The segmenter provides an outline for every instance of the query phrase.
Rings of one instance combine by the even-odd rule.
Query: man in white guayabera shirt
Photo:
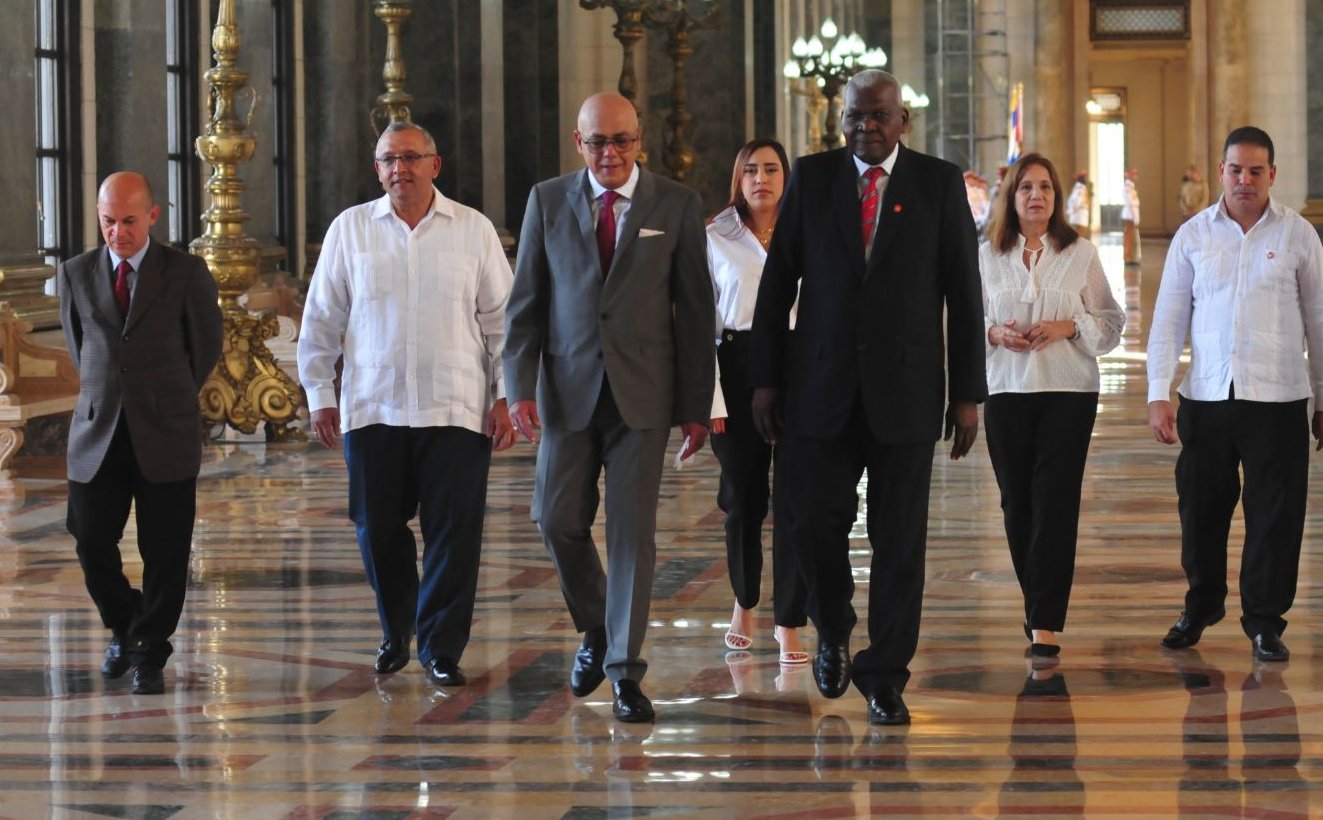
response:
[[[1149,423],[1159,443],[1183,443],[1175,472],[1182,532],[1181,560],[1188,582],[1184,611],[1161,642],[1168,649],[1187,649],[1225,615],[1228,531],[1241,488],[1240,469],[1244,472],[1243,504],[1246,533],[1240,575],[1242,626],[1259,661],[1286,661],[1290,654],[1281,637],[1295,593],[1307,495],[1309,419],[1308,398],[1323,399],[1323,246],[1310,223],[1269,196],[1276,172],[1272,140],[1263,130],[1246,126],[1229,133],[1219,167],[1223,197],[1184,223],[1175,235],[1167,257],[1148,341]],[[1179,410],[1174,415],[1169,399],[1177,362],[1188,334],[1192,359],[1179,389]],[[1312,433],[1323,449],[1323,413],[1316,409],[1312,418]]]

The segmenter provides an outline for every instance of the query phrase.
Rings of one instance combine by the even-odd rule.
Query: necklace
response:
[[[775,227],[775,223],[765,229],[752,229],[757,240],[765,250],[768,246]]]

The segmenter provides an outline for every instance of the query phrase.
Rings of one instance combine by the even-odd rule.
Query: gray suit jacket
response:
[[[72,361],[80,376],[80,392],[71,423],[68,448],[69,480],[86,484],[96,475],[111,442],[121,410],[125,415],[137,464],[146,480],[158,483],[196,478],[202,457],[198,392],[221,355],[222,321],[217,301],[217,286],[203,259],[152,240],[141,264],[127,319],[122,322],[114,298],[109,252],[103,246],[62,263],[58,271],[62,324]]]
[[[713,389],[715,303],[708,269],[701,201],[696,192],[643,169],[623,223],[610,271],[604,278],[597,249],[586,169],[540,183],[532,189],[523,222],[513,288],[507,308],[507,334],[504,354],[507,397],[511,403],[536,397],[542,423],[571,432],[588,426],[606,375],[624,423],[632,429],[663,429],[681,422],[708,422]]]

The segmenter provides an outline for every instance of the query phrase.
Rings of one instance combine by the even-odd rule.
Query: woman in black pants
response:
[[[744,145],[736,156],[732,178],[730,201],[708,224],[709,257],[721,329],[717,340],[719,376],[712,414],[712,447],[722,467],[718,503],[726,515],[726,536],[729,571],[736,601],[725,643],[730,650],[748,650],[754,643],[754,610],[759,602],[762,564],[762,525],[769,508],[768,470],[774,459],[773,450],[755,431],[751,417],[752,391],[747,382],[748,343],[757,292],[789,166],[783,146],[771,139],[756,139]],[[788,527],[780,498],[780,480],[775,480],[772,488],[774,635],[780,647],[781,664],[805,664],[809,658],[797,633],[806,623],[804,587],[787,540]]]
[[[1065,222],[1062,186],[1056,170],[1044,156],[1029,153],[1011,168],[994,204],[987,243],[980,250],[987,333],[987,369],[989,396],[985,409],[987,445],[998,483],[1012,561],[1024,596],[1025,630],[1031,657],[1052,658],[1061,652],[1056,633],[1063,629],[1072,585],[1083,473],[1096,412],[1099,387],[1097,357],[1117,346],[1125,316],[1113,297],[1095,247]]]

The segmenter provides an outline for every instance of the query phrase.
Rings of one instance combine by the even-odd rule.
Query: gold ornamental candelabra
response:
[[[663,161],[674,179],[683,180],[696,161],[686,139],[685,130],[692,119],[686,108],[687,91],[684,79],[684,69],[687,58],[694,50],[689,44],[690,33],[697,30],[715,28],[721,21],[720,8],[714,0],[660,0],[647,7],[645,18],[648,24],[668,31],[668,51],[673,63],[672,110],[666,119],[668,129],[665,138],[665,149]]]
[[[302,439],[302,431],[290,426],[303,402],[298,386],[277,366],[265,342],[279,332],[275,313],[250,314],[236,300],[253,284],[259,269],[259,245],[243,232],[248,216],[239,202],[246,185],[238,175],[238,166],[252,158],[256,145],[250,129],[258,95],[247,83],[248,75],[235,66],[241,43],[234,0],[221,0],[212,39],[216,64],[203,75],[208,85],[209,119],[195,144],[198,155],[213,168],[206,187],[212,201],[203,216],[204,234],[192,242],[189,250],[205,259],[217,282],[224,321],[224,334],[221,359],[201,390],[200,403],[204,420],[227,424],[245,433],[254,433],[259,422],[266,422],[269,439]],[[239,118],[236,99],[245,87],[250,95],[247,116]]]
[[[783,75],[792,81],[803,78],[820,89],[827,104],[825,124],[821,137],[821,150],[830,150],[841,145],[844,139],[838,128],[841,115],[840,95],[844,86],[855,73],[866,68],[883,68],[888,58],[881,48],[868,48],[858,32],[843,34],[830,17],[822,22],[819,33],[806,42],[802,37],[797,38],[792,47],[792,55],[783,68]]]
[[[412,13],[412,0],[375,0],[373,12],[387,27],[386,54],[382,77],[387,90],[376,98],[376,105],[370,112],[369,119],[374,132],[379,135],[393,121],[411,121],[411,105],[414,98],[403,90],[404,82],[407,76],[401,45],[401,33],[405,19]]]
[[[644,34],[643,16],[645,11],[654,0],[580,0],[580,6],[589,11],[607,7],[615,11],[617,18],[613,31],[616,38],[621,44],[623,53],[621,73],[618,82],[619,93],[631,102],[637,111],[637,83],[634,66],[634,47]]]

